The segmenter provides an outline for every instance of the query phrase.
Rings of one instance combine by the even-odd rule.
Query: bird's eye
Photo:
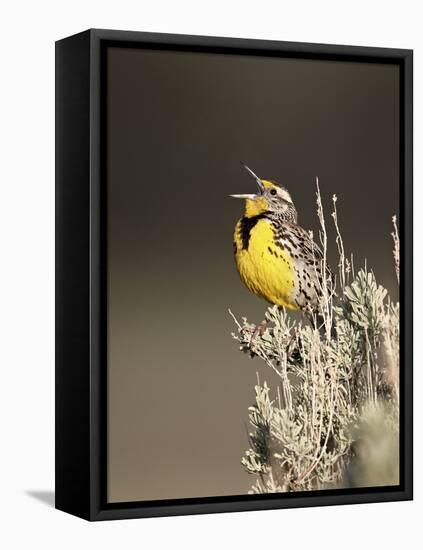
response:
[[[278,193],[277,192],[276,189],[271,189],[270,192],[271,195],[274,196]]]

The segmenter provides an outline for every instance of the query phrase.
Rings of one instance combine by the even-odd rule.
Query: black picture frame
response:
[[[412,260],[412,178],[413,132],[412,128],[413,54],[411,50],[176,35],[91,29],[56,42],[56,432],[56,508],[89,520],[99,520],[254,510],[407,500],[412,499],[412,441],[413,419],[412,370]],[[106,354],[107,230],[106,207],[107,166],[104,151],[106,128],[106,49],[110,46],[139,47],[184,51],[224,53],[397,64],[400,69],[401,126],[400,155],[401,188],[400,197],[401,275],[401,315],[400,486],[369,488],[266,495],[247,495],[111,504],[106,502],[106,360]]]

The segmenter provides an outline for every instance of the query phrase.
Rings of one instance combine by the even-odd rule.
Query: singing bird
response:
[[[260,178],[247,166],[243,164],[248,173],[255,179],[259,191],[255,194],[230,195],[236,198],[245,199],[245,211],[243,217],[237,222],[234,233],[234,249],[236,265],[242,281],[251,292],[273,304],[293,310],[301,310],[309,314],[318,312],[322,288],[322,277],[324,261],[322,251],[309,235],[298,223],[298,214],[288,190],[274,181]],[[332,276],[327,267],[327,280],[331,286]]]

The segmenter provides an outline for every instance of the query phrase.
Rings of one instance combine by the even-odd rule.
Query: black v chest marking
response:
[[[251,217],[243,217],[240,221],[240,226],[239,233],[242,243],[242,248],[247,251],[248,248],[252,230],[258,222],[259,220],[267,218],[266,214],[261,214]]]

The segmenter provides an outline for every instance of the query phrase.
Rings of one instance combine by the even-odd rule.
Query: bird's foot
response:
[[[259,338],[260,337],[264,334],[267,328],[268,323],[267,319],[262,321],[257,325],[252,333],[250,342],[250,346],[252,351],[255,352]]]

